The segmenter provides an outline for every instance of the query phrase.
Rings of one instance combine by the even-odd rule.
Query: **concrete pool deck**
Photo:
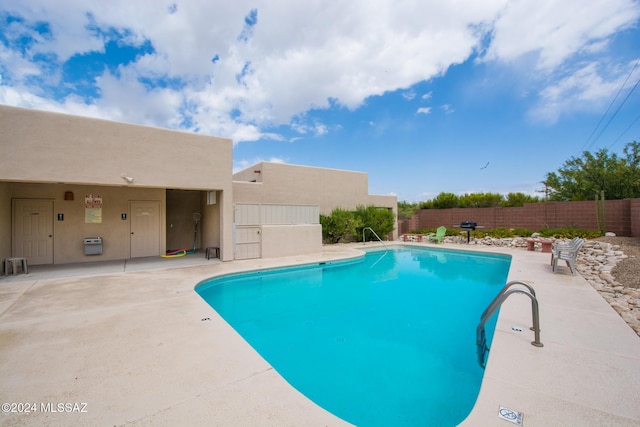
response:
[[[322,409],[292,388],[194,291],[195,285],[206,278],[233,272],[342,259],[358,255],[358,245],[325,246],[323,254],[222,263],[217,260],[205,260],[202,254],[174,259],[146,259],[64,266],[30,266],[28,275],[0,277],[0,401],[26,413],[4,412],[0,415],[0,425],[32,426],[39,425],[194,425],[328,426],[349,425]],[[512,296],[502,306],[478,401],[463,426],[513,426],[498,416],[500,406],[524,413],[524,426],[601,425],[640,426],[640,338],[580,275],[572,276],[564,268],[554,275],[549,264],[549,254],[522,250],[451,245],[437,247],[509,254],[513,257],[508,279],[532,282],[540,302],[541,340],[544,348],[532,347],[530,299],[520,295]],[[455,311],[457,296],[453,293],[449,302]]]

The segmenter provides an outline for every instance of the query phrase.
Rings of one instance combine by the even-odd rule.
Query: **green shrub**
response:
[[[523,228],[507,228],[502,227],[491,229],[479,229],[471,231],[471,236],[478,239],[486,237],[498,238],[529,237],[535,232],[539,233],[541,237],[552,238],[559,238],[570,239],[574,237],[580,237],[586,239],[593,239],[601,236],[603,234],[598,230],[593,230],[574,227],[567,227],[552,229],[546,228],[534,231]],[[467,237],[461,228],[447,228],[446,236],[460,236]],[[436,232],[436,228],[426,228],[428,229],[414,230],[409,232],[409,234],[427,234]]]
[[[514,236],[513,231],[510,229],[502,227],[498,228],[495,228],[487,231],[486,234],[494,238],[510,238]]]
[[[470,233],[471,237],[473,237],[479,239],[483,238],[488,236],[488,231],[482,229],[478,229],[476,230],[472,230]],[[462,233],[461,235],[465,237],[466,239],[466,233]],[[464,231],[466,230],[461,230],[458,232],[460,233],[460,231]]]
[[[508,193],[507,197],[498,193],[470,193],[461,195],[457,195],[452,193],[441,192],[435,198],[410,206],[420,209],[435,209],[460,208],[499,207],[497,206],[508,207],[522,206],[526,203],[536,203],[541,201],[540,198],[520,193]],[[398,207],[400,213],[400,208],[410,205],[405,202],[399,202]]]
[[[453,228],[447,227],[447,232],[446,230],[445,236],[459,236],[461,231],[461,229],[457,228]]]
[[[356,229],[361,226],[360,219],[355,216],[353,212],[339,208],[335,208],[330,215],[320,215],[320,222],[322,226],[322,233],[324,241],[331,243],[337,243],[342,239],[352,236],[356,233]]]
[[[539,234],[543,237],[549,237],[569,239],[576,237],[580,237],[586,239],[591,239],[596,238],[602,236],[601,231],[597,230],[582,229],[580,228],[569,226],[571,227],[566,227],[554,229],[545,228],[538,231]]]
[[[523,228],[511,228],[499,227],[494,229],[484,230],[477,230],[479,235],[483,235],[488,236],[494,238],[511,238],[519,236],[522,237],[529,237],[534,232]]]
[[[392,210],[385,208],[379,208],[372,205],[366,206],[359,205],[353,213],[358,222],[358,223],[353,234],[354,239],[358,241],[362,240],[363,230],[370,226],[381,239],[385,239],[386,235],[393,231],[395,227],[395,217]],[[378,240],[370,230],[365,230],[365,240]]]
[[[425,228],[427,229],[411,230],[406,233],[409,234],[424,234],[435,233],[437,229],[433,228]]]
[[[494,207],[501,206],[505,198],[501,194],[495,193],[470,193],[458,197],[458,203],[457,207],[462,208],[477,207],[475,208],[486,207]]]
[[[398,220],[406,220],[412,217],[419,208],[418,203],[411,203],[403,201],[399,201],[398,204]]]
[[[524,237],[529,237],[535,232],[524,228],[514,228],[512,229],[514,237],[515,236]]]
[[[525,203],[536,203],[541,201],[539,197],[535,197],[518,192],[519,193],[508,193],[505,200],[501,203],[503,207],[513,207],[524,206]]]
[[[450,193],[442,192],[435,197],[432,201],[432,208],[439,209],[444,209],[457,207],[459,199],[457,195]]]

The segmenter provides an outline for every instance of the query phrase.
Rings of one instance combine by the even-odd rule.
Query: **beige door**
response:
[[[261,241],[260,226],[235,226],[235,259],[252,259],[261,257]]]
[[[28,264],[32,265],[45,264],[53,264],[53,200],[31,199],[15,199],[13,205],[13,218],[12,255],[15,257],[26,257]]]
[[[130,230],[131,258],[139,257],[156,256],[161,255],[160,240],[160,201],[132,201],[130,204]]]
[[[261,207],[257,204],[236,204],[234,207],[234,222],[233,229],[235,246],[234,255],[234,259],[252,259],[261,257],[261,236],[260,232],[261,216]]]

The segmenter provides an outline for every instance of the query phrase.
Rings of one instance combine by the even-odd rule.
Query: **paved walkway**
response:
[[[202,255],[172,259],[159,258],[89,265],[30,267],[30,275],[0,277],[0,401],[33,404],[31,413],[1,413],[0,425],[158,425],[162,426],[189,425],[333,426],[346,425],[293,389],[194,292],[195,284],[211,276],[252,269],[335,260],[358,255],[354,245],[327,246],[322,254],[274,259],[222,263],[217,260],[204,260]],[[513,425],[497,417],[500,405],[524,413],[524,426],[640,425],[640,339],[583,278],[562,273],[552,274],[547,254],[494,248],[490,251],[513,255],[509,279],[532,281],[539,297],[543,348],[530,346],[532,339],[530,302],[526,297],[514,296],[505,302],[498,323],[481,391],[476,406],[464,424],[470,426],[506,426]]]

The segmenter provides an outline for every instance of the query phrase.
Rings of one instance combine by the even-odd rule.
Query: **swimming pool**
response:
[[[506,282],[510,261],[510,256],[400,246],[389,251],[373,251],[354,261],[253,272],[205,280],[195,290],[295,388],[319,405],[342,419],[360,426],[389,425],[456,425],[468,415],[477,397],[483,374],[476,357],[475,330],[481,313]],[[486,329],[491,340],[495,325],[495,317]]]

